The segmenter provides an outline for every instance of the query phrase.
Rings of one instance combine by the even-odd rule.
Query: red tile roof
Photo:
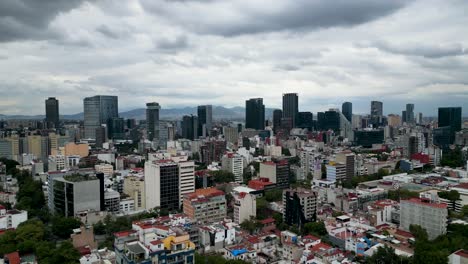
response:
[[[397,235],[408,238],[412,238],[415,236],[411,233],[400,229],[397,229],[395,233]]]
[[[464,258],[468,258],[468,250],[461,249],[457,251],[456,250],[455,254]]]
[[[273,218],[266,218],[268,219],[261,220],[260,223],[264,225],[267,224],[276,222],[275,221],[275,219]]]
[[[417,204],[427,206],[435,208],[445,209],[447,208],[447,204],[439,203],[424,202],[424,201],[418,198],[412,198],[408,200],[402,200],[403,203],[405,201],[410,203]]]
[[[114,233],[114,236],[119,237],[125,237],[130,235],[131,234],[136,233],[136,231],[134,230],[129,230],[127,231],[123,231]]]
[[[4,258],[9,260],[9,264],[20,264],[20,257],[18,252],[11,252],[13,253],[6,254],[5,253]]]

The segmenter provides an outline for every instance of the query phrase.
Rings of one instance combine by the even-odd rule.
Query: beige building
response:
[[[252,217],[256,217],[256,196],[252,194],[244,192],[240,192],[242,193],[236,194],[234,196],[234,222],[240,224],[244,221],[248,220]]]
[[[223,220],[226,216],[227,211],[225,193],[213,187],[212,188],[200,189],[196,189],[193,193],[185,195],[184,199],[183,208],[185,214],[193,220],[203,224],[208,223],[218,222]]]
[[[105,176],[109,177],[113,175],[114,170],[112,165],[110,164],[96,164],[95,167],[96,172],[100,172],[104,173]]]
[[[139,176],[133,175],[129,175],[124,178],[124,183],[123,192],[132,198],[134,201],[135,210],[141,210],[145,209],[145,185],[144,178]]]
[[[38,158],[42,156],[42,139],[40,135],[32,135],[27,137],[28,147],[28,153],[33,155]]]
[[[81,157],[87,157],[89,154],[89,145],[85,143],[83,143],[77,144],[72,142],[65,145],[65,156],[75,156],[77,155]]]

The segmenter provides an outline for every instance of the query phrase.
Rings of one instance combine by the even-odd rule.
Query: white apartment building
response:
[[[243,162],[244,160],[242,156],[236,153],[226,153],[222,158],[222,169],[226,171],[228,171],[234,174],[235,180],[237,182],[242,182],[243,180],[243,172],[244,164]]]

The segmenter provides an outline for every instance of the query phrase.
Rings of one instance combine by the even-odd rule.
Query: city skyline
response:
[[[0,39],[0,79],[0,113],[32,115],[43,113],[43,106],[37,98],[58,97],[61,102],[61,114],[81,113],[81,99],[98,94],[119,95],[123,111],[143,107],[142,102],[156,101],[166,108],[209,104],[229,107],[240,106],[249,98],[263,97],[266,107],[281,108],[281,94],[294,92],[299,94],[300,111],[318,112],[331,108],[339,108],[344,101],[352,102],[354,113],[368,113],[369,101],[376,100],[385,102],[384,113],[400,113],[407,103],[415,104],[415,113],[422,112],[424,116],[436,116],[438,106],[462,106],[467,116],[466,100],[468,96],[467,76],[468,60],[466,49],[468,34],[463,34],[468,18],[462,13],[468,3],[460,1],[402,1],[378,2],[366,0],[334,3],[327,1],[281,1],[267,5],[263,2],[249,3],[245,1],[181,1],[165,2],[140,0],[117,5],[111,2],[96,3],[76,0],[62,5],[20,6],[5,2],[0,4],[0,9],[8,11],[0,15],[13,23],[4,25],[4,33]]]

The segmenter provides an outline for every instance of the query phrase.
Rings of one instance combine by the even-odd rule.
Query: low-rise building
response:
[[[5,229],[11,229],[11,228],[15,229],[19,226],[18,225],[28,220],[28,216],[27,211],[17,210],[16,209],[10,210],[6,210],[6,208],[2,205],[0,205],[0,230]]]
[[[222,221],[226,216],[227,211],[226,204],[226,198],[224,192],[215,188],[207,188],[205,189],[196,189],[195,192],[185,195],[184,199],[183,208],[185,214],[193,220],[202,223],[209,223]]]

